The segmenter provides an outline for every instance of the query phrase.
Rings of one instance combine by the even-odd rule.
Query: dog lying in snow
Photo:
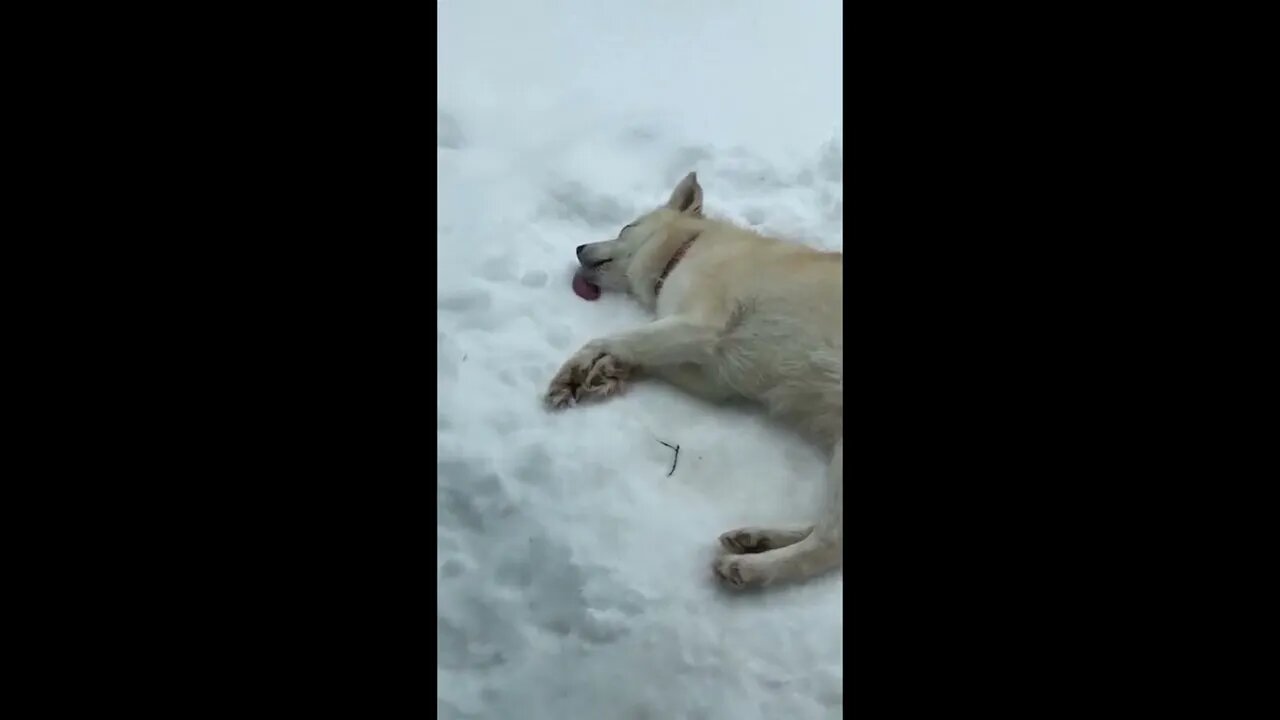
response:
[[[616,239],[578,246],[574,290],[586,299],[596,299],[601,290],[627,292],[658,315],[655,322],[631,331],[591,341],[569,359],[552,380],[545,401],[553,408],[563,408],[585,398],[604,398],[620,392],[634,371],[661,378],[701,398],[717,401],[738,397],[751,398],[833,451],[827,475],[828,493],[824,514],[815,525],[792,529],[747,527],[720,536],[721,551],[713,570],[728,587],[739,589],[814,576],[842,565],[842,254],[821,251],[767,237],[702,215],[702,191],[693,172],[677,185],[667,203],[624,227]]]

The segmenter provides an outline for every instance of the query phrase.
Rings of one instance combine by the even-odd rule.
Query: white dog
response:
[[[805,578],[839,567],[842,561],[842,395],[842,256],[771,238],[702,215],[702,191],[693,172],[680,181],[666,204],[622,228],[617,239],[577,247],[580,268],[574,278],[574,290],[586,299],[596,299],[601,290],[626,291],[657,314],[657,321],[635,330],[591,341],[567,361],[551,382],[545,401],[553,408],[562,408],[587,397],[606,397],[619,392],[634,370],[655,376],[713,402],[738,397],[753,399],[832,450],[825,512],[817,524],[799,529],[744,528],[724,533],[714,571],[729,588],[744,588]]]

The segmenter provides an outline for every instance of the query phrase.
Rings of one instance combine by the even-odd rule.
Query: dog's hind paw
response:
[[[725,587],[732,590],[745,590],[766,585],[769,577],[762,570],[758,563],[753,562],[757,558],[749,556],[725,555],[717,558],[713,565],[713,572]]]
[[[729,531],[719,537],[720,544],[727,552],[735,554],[744,554],[759,553],[792,545],[806,537],[812,529],[774,529],[754,527],[746,527]]]
[[[756,528],[740,528],[722,534],[719,538],[720,545],[730,553],[737,554],[757,553],[772,549],[767,532]]]

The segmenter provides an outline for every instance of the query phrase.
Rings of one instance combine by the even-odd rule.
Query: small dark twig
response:
[[[674,446],[659,439],[659,442],[665,446],[674,450],[673,464],[671,469],[666,477],[670,477],[674,472],[677,466],[680,447],[678,444]]]

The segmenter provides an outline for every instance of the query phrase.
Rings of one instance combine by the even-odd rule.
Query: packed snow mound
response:
[[[584,342],[651,320],[638,306],[614,293],[586,303],[570,289],[576,245],[614,237],[621,226],[662,202],[685,173],[697,171],[708,213],[812,246],[843,249],[840,8],[839,2],[677,2],[439,1],[437,168],[438,708],[441,719],[691,718],[832,718],[842,716],[842,573],[767,592],[737,596],[718,589],[710,570],[719,533],[746,525],[792,525],[817,518],[828,457],[750,407],[715,407],[654,382],[639,382],[623,396],[557,413],[545,411],[541,398],[559,365]]]

